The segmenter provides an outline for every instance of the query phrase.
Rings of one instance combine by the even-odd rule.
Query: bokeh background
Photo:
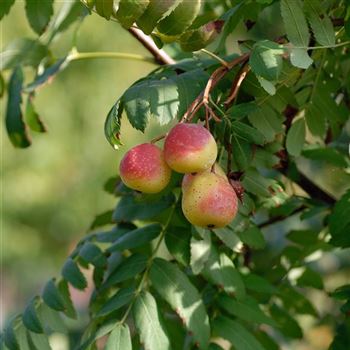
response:
[[[104,136],[103,127],[106,115],[117,98],[136,80],[150,72],[155,66],[149,63],[129,60],[100,59],[74,62],[48,85],[41,89],[35,99],[35,105],[48,130],[47,134],[33,134],[33,145],[25,150],[16,149],[9,143],[3,123],[1,130],[2,209],[1,226],[1,258],[2,268],[1,329],[9,317],[22,310],[31,297],[38,292],[50,277],[57,276],[65,258],[77,240],[85,234],[96,215],[115,206],[115,198],[102,191],[103,184],[110,177],[117,174],[119,161],[126,149],[163,132],[154,124],[143,134],[131,128],[124,119],[122,127],[122,140],[124,145],[118,152],[110,146]],[[106,21],[98,16],[90,16],[82,23],[78,36],[77,44],[79,51],[110,51],[135,53],[145,55],[150,55],[133,37],[116,23]],[[314,350],[327,349],[334,330],[329,326],[328,317],[338,317],[338,305],[334,305],[324,292],[310,291],[309,295],[320,312],[326,314],[325,323],[315,324],[309,316],[301,317],[302,326],[307,330],[304,340],[283,345],[283,349]],[[350,264],[349,249],[314,258],[314,267],[325,275],[326,290],[330,291],[350,280]],[[16,37],[35,37],[25,19],[23,2],[17,1],[10,14],[0,22],[1,50]],[[301,165],[306,173],[312,174],[322,186],[339,197],[350,185],[350,176],[339,176],[336,169],[329,167],[317,169],[313,164],[304,160]],[[298,218],[292,218],[281,226],[277,225],[264,232],[273,249],[279,249],[283,242],[283,235],[291,228],[298,229],[299,225]],[[75,28],[74,26],[60,37],[54,45],[54,57],[63,57],[70,48]],[[55,350],[67,350],[68,346],[65,338],[57,338]],[[6,96],[0,100],[2,117],[6,106]],[[86,296],[77,295],[83,309]],[[84,326],[84,316],[74,327]],[[350,125],[346,135],[350,135]]]

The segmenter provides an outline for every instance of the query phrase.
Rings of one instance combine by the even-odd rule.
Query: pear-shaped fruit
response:
[[[164,152],[165,160],[172,169],[180,173],[188,173],[201,172],[212,167],[217,157],[217,146],[215,140],[209,131],[200,124],[195,124],[181,123],[172,128],[165,140],[164,147]]]
[[[166,187],[170,180],[171,174],[171,170],[165,162],[163,152],[160,148],[153,144],[149,143],[144,143],[133,148],[128,151],[123,158],[120,164],[120,176],[125,185],[132,189],[147,193],[155,193],[159,192]]]
[[[230,223],[236,215],[238,206],[238,200],[235,192],[227,180],[228,179],[212,172],[204,172],[194,176],[194,178],[188,188],[183,192],[182,205],[183,212],[188,221],[194,225],[211,229],[223,227]]]
[[[182,181],[182,190],[185,191],[188,189],[192,182],[194,178],[198,175],[204,173],[202,172],[200,173],[195,173],[185,174]],[[218,163],[215,163],[214,166],[213,172],[218,175],[222,177],[228,181],[227,177],[224,171]],[[204,171],[205,172],[210,172],[213,170],[210,168]]]

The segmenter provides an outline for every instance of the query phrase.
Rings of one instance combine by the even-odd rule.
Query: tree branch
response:
[[[129,33],[133,36],[152,54],[154,58],[155,62],[161,65],[174,64],[177,62],[171,58],[164,50],[158,48],[152,39],[152,38],[143,33],[140,29],[133,27],[132,27],[128,29]]]

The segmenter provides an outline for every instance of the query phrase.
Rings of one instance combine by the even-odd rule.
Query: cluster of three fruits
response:
[[[171,169],[185,174],[182,184],[182,211],[190,223],[201,227],[214,228],[224,227],[233,220],[236,214],[238,202],[236,194],[229,182],[223,170],[215,163],[217,155],[217,146],[215,140],[209,131],[199,124],[180,123],[170,130],[164,142],[164,152],[153,144],[147,143],[136,146],[126,153],[120,164],[120,175],[123,182],[130,188],[146,193],[154,193],[159,192],[166,187],[170,180],[171,174]]]

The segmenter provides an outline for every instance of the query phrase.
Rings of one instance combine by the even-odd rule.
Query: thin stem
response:
[[[141,55],[128,53],[112,52],[72,52],[68,57],[68,61],[73,61],[91,59],[126,59],[137,60],[151,63],[156,64],[156,63],[152,57],[149,57]]]
[[[201,49],[200,51],[210,56],[215,59],[219,62],[221,63],[221,65],[227,68],[229,68],[228,62],[227,62],[220,57],[215,54],[214,53],[210,51],[205,49]]]
[[[149,142],[152,143],[152,144],[157,142],[158,141],[162,140],[163,139],[167,136],[167,134],[164,134],[160,135],[154,138]]]
[[[150,258],[148,259],[146,268],[143,274],[132,300],[129,305],[121,320],[117,323],[122,324],[126,321],[126,320],[129,314],[136,299],[141,292],[148,277],[149,272],[152,265],[153,261],[157,254],[161,244],[164,238],[165,234],[173,216],[178,202],[180,197],[179,197],[173,205],[171,209],[171,211],[167,220],[161,231],[160,236],[158,240]]]
[[[312,47],[302,46],[298,47],[294,46],[291,48],[296,49],[303,49],[312,50],[321,49],[334,48],[343,46],[350,45],[350,41],[346,41],[336,44],[332,45],[318,46],[310,46]]]

